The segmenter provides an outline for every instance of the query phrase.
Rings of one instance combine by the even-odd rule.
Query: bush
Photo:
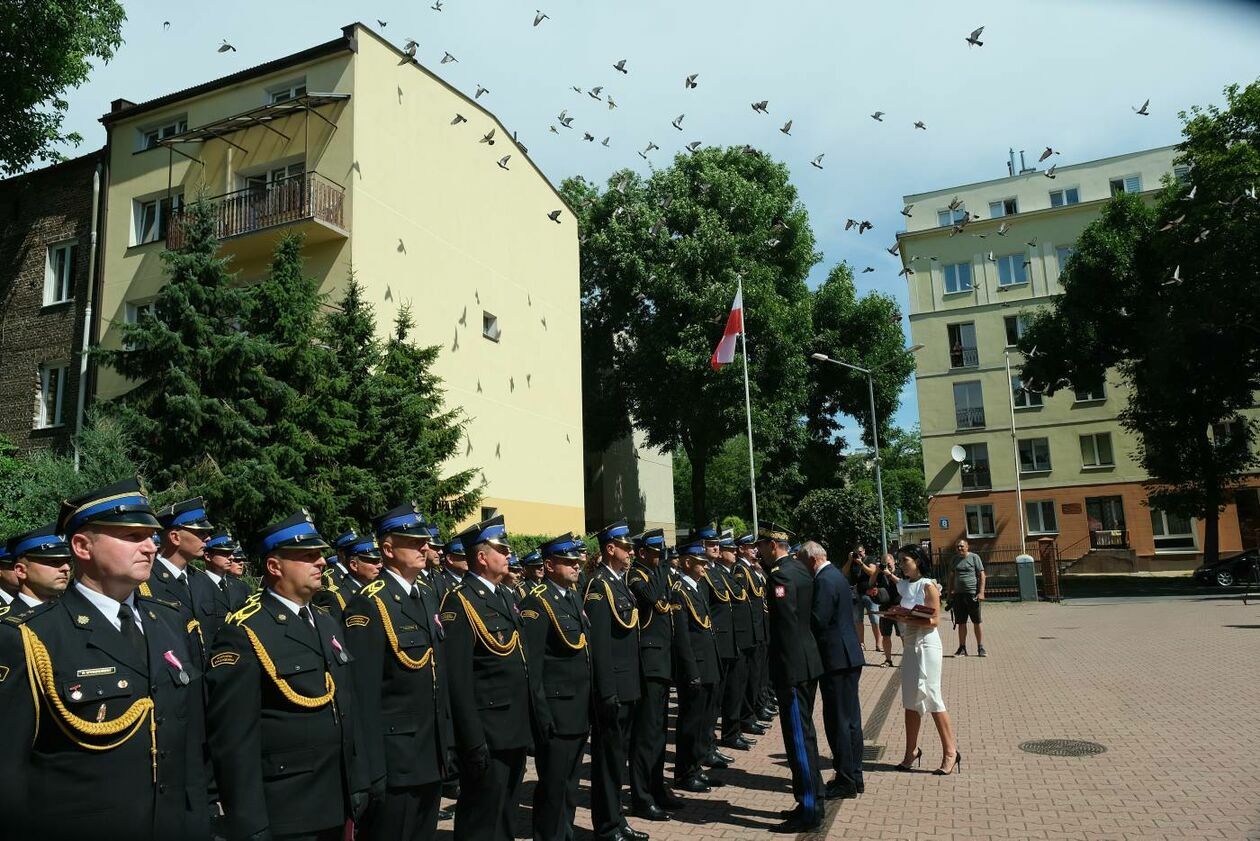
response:
[[[855,486],[836,489],[817,489],[807,494],[796,507],[793,520],[799,540],[813,539],[821,543],[838,562],[842,561],[841,553],[846,553],[859,542],[871,547],[880,546],[880,527],[877,500],[873,494]]]
[[[744,520],[740,517],[735,515],[729,515],[722,519],[720,528],[724,530],[728,528],[732,530],[736,538],[737,538],[748,532],[748,527]]]

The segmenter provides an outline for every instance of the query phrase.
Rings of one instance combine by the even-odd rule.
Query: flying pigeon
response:
[[[858,221],[851,218],[847,218],[844,228],[844,231],[847,231],[854,227],[858,225]]]
[[[235,52],[238,50],[235,47],[224,39],[221,44],[221,45],[217,50],[217,52],[221,53],[230,52],[228,51]]]
[[[1047,146],[1040,156],[1038,162],[1043,162],[1047,159],[1052,155],[1056,155],[1060,154],[1058,151],[1054,150],[1049,146]]]
[[[883,117],[886,112],[881,111],[877,111],[870,115],[872,119],[882,122],[883,121]]]
[[[680,131],[682,130],[681,124],[686,114],[681,114],[671,123],[673,127]]]
[[[983,42],[979,40],[980,37],[983,32],[985,27],[981,26],[972,31],[970,35],[964,40],[971,46],[983,46]]]
[[[408,58],[414,59],[418,49],[418,45],[416,41],[408,39],[405,45],[404,51]]]
[[[607,148],[610,142],[610,138],[611,137],[607,136],[601,141],[601,145]]]
[[[170,21],[168,20],[163,22],[163,27],[164,31],[169,30],[170,26]]]
[[[790,134],[793,122],[792,120],[788,120],[779,130],[784,134],[790,137]]]
[[[914,128],[917,129],[926,130],[926,124],[922,121],[914,121]]]
[[[444,51],[444,55],[439,64],[445,64],[454,62],[458,63],[458,59],[448,52]]]
[[[910,219],[912,216],[911,212],[910,212],[914,205],[912,204],[906,204],[901,212],[902,215]]]
[[[1149,112],[1148,108],[1150,103],[1150,99],[1148,97],[1144,102],[1140,108],[1136,108],[1132,109],[1136,114],[1144,116],[1149,116]]]
[[[762,101],[751,103],[752,110],[761,113],[768,113],[768,100],[762,100]]]
[[[550,124],[549,128],[550,132],[555,134],[559,134],[559,133],[555,126]]]
[[[868,266],[861,271],[861,273],[871,273],[875,271],[876,270],[872,267]]]
[[[863,234],[865,230],[873,229],[873,224],[868,221],[864,220],[858,224],[858,231],[859,235]]]
[[[898,274],[899,277],[908,277],[916,273],[909,266],[905,266]]]
[[[533,26],[536,27],[544,20],[549,19],[549,16],[539,10],[536,10],[536,15],[533,22]]]
[[[604,88],[601,86],[597,86],[590,89],[587,93],[591,98],[597,100],[601,100],[600,94]]]
[[[1046,178],[1052,179],[1056,179],[1055,171],[1057,167],[1057,164],[1054,164],[1047,170],[1043,173]]]
[[[583,92],[581,88],[577,86],[571,86],[571,89],[579,94]]]
[[[488,89],[478,84],[476,88],[475,99],[479,99],[482,95],[488,93]]]
[[[886,250],[889,254],[896,257],[900,246],[899,242],[895,242],[892,246],[887,248]]]
[[[381,28],[386,28],[388,24],[388,22],[380,19],[376,19],[378,24]]]
[[[690,152],[695,153],[699,149],[701,145],[701,141],[693,141],[693,142],[686,144],[685,148]]]
[[[442,11],[442,7],[443,3],[442,0],[435,0],[434,5],[429,8],[439,12]]]
[[[947,210],[953,211],[961,207],[962,202],[956,195],[947,206]]]
[[[617,105],[610,95],[607,99],[607,106],[609,110],[616,109]]]
[[[450,124],[453,125],[457,125],[461,123],[467,122],[467,118],[457,112]]]
[[[649,142],[643,151],[639,152],[639,155],[645,159],[651,151],[661,148],[653,142],[649,141]]]
[[[996,232],[1000,236],[1005,236],[1011,227],[1005,222],[1002,222]]]
[[[564,128],[571,128],[571,124],[574,118],[567,116],[567,110],[562,110],[558,116],[558,120]]]
[[[1185,214],[1183,214],[1178,217],[1170,220],[1158,230],[1163,231],[1171,230],[1181,224],[1181,223],[1185,218]]]
[[[684,83],[686,89],[693,89],[698,86],[697,82],[698,74],[691,74],[685,78]]]
[[[588,132],[584,132],[583,140],[590,142],[593,142],[595,139],[594,135]]]
[[[495,142],[494,137],[496,129],[492,128],[489,132],[482,137],[479,142],[481,143],[485,143],[489,145],[494,145]]]
[[[507,164],[511,156],[510,154],[504,156],[498,160],[497,165],[501,168],[505,170],[509,170]]]
[[[547,217],[552,221],[560,225],[560,218],[562,211],[558,209],[552,211],[547,214]]]
[[[817,155],[811,162],[811,165],[818,169],[823,169],[822,160],[825,153]]]
[[[1171,279],[1162,284],[1166,286],[1181,283],[1183,279],[1180,275],[1180,267],[1178,264],[1175,268]]]
[[[627,62],[626,58],[618,61],[613,65],[614,69],[624,74],[629,74],[625,66]]]

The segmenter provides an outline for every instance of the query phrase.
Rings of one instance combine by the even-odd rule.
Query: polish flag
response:
[[[736,337],[743,332],[743,320],[742,287],[738,290],[729,314],[724,333],[711,358],[711,367],[715,372],[723,365],[733,362],[735,353]]]

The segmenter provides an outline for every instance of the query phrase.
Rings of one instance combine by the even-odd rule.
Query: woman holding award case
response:
[[[923,714],[931,714],[941,740],[943,755],[941,766],[932,773],[946,776],[956,769],[961,773],[961,755],[957,748],[950,719],[941,694],[942,645],[937,629],[940,613],[940,588],[932,578],[930,561],[917,547],[907,546],[898,551],[902,576],[896,585],[901,602],[884,610],[882,616],[898,621],[903,641],[902,682],[902,701],[905,708],[906,753],[897,770],[910,771],[913,765],[921,760],[922,750],[917,744]]]

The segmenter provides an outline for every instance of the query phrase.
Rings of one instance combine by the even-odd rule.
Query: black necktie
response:
[[[505,610],[510,617],[513,614],[511,602],[508,593],[507,588],[501,585],[495,589],[497,589],[502,603]]]
[[[314,626],[312,614],[307,606],[302,606],[299,611],[299,616],[310,628],[314,629]]]
[[[418,585],[419,584],[413,583],[410,590],[410,598],[415,601],[419,601],[421,596]]]
[[[120,607],[118,616],[120,623],[120,631],[143,663],[148,663],[147,648],[143,634],[138,627],[135,614],[129,604],[123,603]]]
[[[221,578],[218,584],[219,590],[225,594],[229,593],[228,592],[228,588],[226,582],[226,578]]]

